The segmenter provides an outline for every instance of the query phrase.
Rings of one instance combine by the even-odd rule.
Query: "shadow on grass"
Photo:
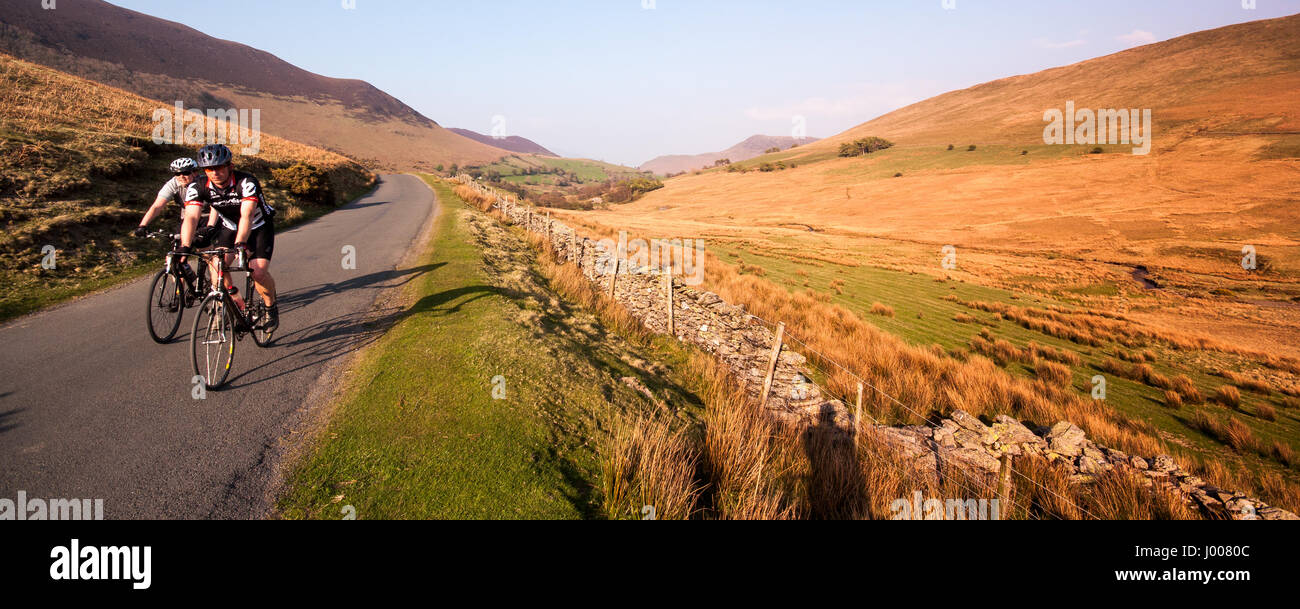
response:
[[[231,380],[225,390],[247,387],[321,364],[361,349],[379,339],[389,328],[412,315],[434,311],[448,315],[456,313],[466,303],[496,291],[488,286],[471,286],[426,296],[409,308],[393,307],[375,310],[367,309],[332,316],[286,334],[276,336],[270,348],[278,352],[278,357],[263,363],[254,369],[247,369]],[[436,271],[446,263],[435,263],[411,268],[378,272],[335,283],[318,285],[288,293],[280,297],[282,320],[293,319],[286,314],[332,295],[359,290],[385,290],[402,286],[421,276]],[[474,298],[458,302],[447,310],[442,306],[470,294],[475,294]],[[292,363],[291,367],[268,374],[264,374],[282,363]]]
[[[804,449],[809,462],[809,497],[810,516],[815,519],[838,520],[863,518],[866,513],[868,501],[866,495],[867,483],[864,476],[858,453],[851,437],[835,425],[835,411],[827,403],[822,409],[815,424],[805,432]]]

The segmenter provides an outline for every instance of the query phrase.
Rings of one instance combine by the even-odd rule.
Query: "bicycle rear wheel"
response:
[[[191,349],[194,374],[202,378],[207,389],[214,390],[224,385],[230,373],[234,357],[236,338],[232,314],[221,296],[217,294],[210,294],[203,301],[198,310],[191,335]]]
[[[261,348],[267,348],[273,340],[273,333],[265,330],[266,318],[268,310],[260,295],[256,291],[250,273],[246,282],[246,317],[251,320],[255,320],[251,334],[256,345]]]
[[[147,325],[151,339],[160,344],[165,344],[174,338],[179,327],[185,308],[183,287],[176,275],[163,270],[158,272],[153,279],[148,296]]]

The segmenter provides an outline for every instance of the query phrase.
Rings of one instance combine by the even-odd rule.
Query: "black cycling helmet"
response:
[[[198,167],[204,169],[220,167],[231,163],[233,156],[230,150],[225,145],[219,144],[211,144],[203,147],[199,150],[197,157]]]
[[[194,160],[190,158],[178,158],[170,164],[170,169],[173,174],[178,175],[187,175],[197,170],[198,168]]]

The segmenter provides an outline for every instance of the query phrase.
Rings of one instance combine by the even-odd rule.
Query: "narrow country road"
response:
[[[275,475],[284,438],[321,399],[309,397],[349,354],[378,337],[380,325],[365,323],[377,296],[385,289],[406,283],[431,269],[396,268],[437,207],[432,191],[415,176],[390,175],[369,195],[318,220],[278,234],[272,269],[280,294],[281,326],[271,347],[262,351],[248,338],[238,344],[229,386],[198,401],[192,397],[189,333],[196,309],[187,310],[175,343],[159,346],[149,338],[144,322],[148,278],[0,327],[0,497],[16,500],[20,490],[39,498],[103,499],[105,519],[200,518],[258,518],[268,513],[267,490]],[[343,269],[343,247],[355,246],[356,270]],[[235,283],[244,287],[242,272]]]

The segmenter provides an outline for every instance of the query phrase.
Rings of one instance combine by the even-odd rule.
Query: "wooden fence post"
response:
[[[615,297],[616,282],[620,264],[620,259],[621,255],[620,246],[616,244],[615,254],[613,262],[613,269],[611,273],[611,277],[609,287],[609,296],[611,299]]]
[[[857,385],[857,397],[854,421],[854,439],[855,447],[859,445],[859,440],[861,432],[862,404],[863,406],[864,386],[860,381]]]
[[[1009,515],[1011,508],[1011,492],[1012,456],[1007,453],[1003,453],[1001,461],[1001,466],[999,474],[998,495],[999,506],[998,507],[999,519],[1006,519],[1003,515]]]
[[[577,249],[577,241],[576,230],[572,230],[570,234],[569,251],[569,255],[574,262],[580,266]]]
[[[546,241],[548,249],[554,249],[553,244],[551,238],[551,222],[550,211],[551,210],[547,209],[546,214]]]
[[[667,314],[667,326],[669,336],[675,337],[675,318],[674,303],[673,280],[673,270],[671,264],[669,264],[665,274]]]
[[[765,407],[774,381],[774,377],[783,343],[785,325],[783,321],[778,324],[776,336],[772,350],[769,364],[762,391],[760,406]]]

